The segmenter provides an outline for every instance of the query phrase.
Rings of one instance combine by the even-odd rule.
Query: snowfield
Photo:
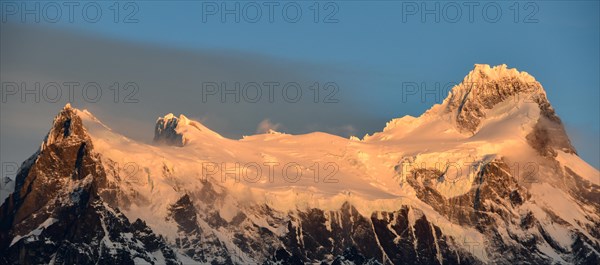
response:
[[[115,162],[130,192],[147,199],[148,204],[137,204],[123,211],[130,219],[141,218],[157,231],[171,238],[176,236],[176,228],[153,216],[166,216],[168,206],[175,203],[182,195],[202,189],[203,181],[207,180],[228,191],[228,198],[223,205],[218,205],[222,217],[229,221],[246,205],[265,204],[281,212],[313,208],[336,210],[349,201],[363,215],[368,216],[377,211],[394,211],[400,205],[410,205],[424,210],[443,226],[444,219],[416,198],[414,189],[409,185],[403,185],[411,171],[418,168],[437,169],[444,174],[432,185],[440,194],[449,199],[469,192],[481,167],[494,159],[503,159],[513,166],[514,173],[529,186],[533,196],[542,205],[529,205],[535,209],[545,207],[577,227],[590,222],[584,215],[578,214],[580,206],[569,203],[569,195],[558,191],[545,181],[552,178],[552,170],[529,144],[526,138],[536,125],[541,114],[538,103],[530,100],[537,91],[511,96],[485,111],[485,118],[474,132],[466,132],[458,128],[452,101],[457,94],[460,98],[468,97],[470,90],[482,83],[509,77],[519,82],[537,83],[531,75],[502,66],[477,65],[461,84],[454,88],[448,98],[419,117],[406,116],[389,122],[383,131],[360,139],[348,139],[321,132],[298,135],[273,132],[245,137],[239,140],[226,138],[183,115],[168,114],[158,120],[176,122],[175,132],[182,136],[183,146],[149,145],[131,140],[111,130],[86,110],[77,111],[91,135],[96,151]],[[559,151],[557,161],[596,185],[600,185],[600,172],[575,155]],[[444,233],[458,237],[468,235],[478,242],[484,237],[476,231],[454,227],[445,229]],[[553,233],[563,245],[569,242],[569,234],[558,229]],[[480,253],[472,253],[482,259],[487,259]]]

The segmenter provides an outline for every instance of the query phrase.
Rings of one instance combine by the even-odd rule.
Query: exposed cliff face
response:
[[[408,182],[416,191],[416,196],[428,204],[454,224],[473,227],[486,236],[486,252],[491,254],[490,259],[499,262],[508,262],[522,259],[535,264],[553,263],[553,258],[543,255],[540,247],[549,246],[554,249],[568,263],[586,264],[590,262],[594,263],[600,259],[598,252],[600,246],[595,239],[582,235],[582,231],[568,224],[565,220],[550,209],[542,209],[545,213],[542,218],[547,220],[538,220],[529,205],[534,204],[532,196],[526,188],[523,181],[519,181],[511,172],[510,166],[504,160],[494,160],[484,166],[476,175],[476,180],[468,193],[448,199],[430,186],[431,181],[436,181],[443,173],[430,170],[415,170],[408,178]],[[548,223],[562,224],[568,230],[572,230],[572,240],[566,245],[557,243],[555,238],[549,235],[547,230],[557,229]],[[589,187],[573,187],[572,193],[582,193],[594,197],[599,198],[598,186],[581,179],[574,180],[567,176],[563,176],[574,182],[595,186],[592,192]],[[575,200],[593,208],[591,217],[597,224],[596,214],[600,212],[600,206],[596,203],[591,203],[586,199],[579,198]],[[584,233],[596,234],[596,228],[586,227]],[[569,249],[577,249],[578,253],[572,254]],[[561,175],[559,170],[554,174]],[[583,247],[580,242],[586,242]]]
[[[4,201],[14,190],[15,183],[14,180],[9,177],[0,177],[0,202],[4,202]]]
[[[486,111],[491,109],[498,104],[507,101],[513,101],[515,105],[522,103],[534,103],[538,105],[540,114],[537,124],[527,139],[532,147],[536,149],[543,156],[555,156],[555,149],[570,153],[577,153],[572,146],[560,119],[547,99],[545,91],[540,83],[533,77],[525,72],[520,72],[515,69],[510,69],[505,65],[491,67],[487,65],[475,65],[474,69],[463,79],[462,83],[453,88],[450,94],[443,104],[446,112],[451,114],[459,130],[476,134],[482,122],[487,118]]]
[[[173,251],[160,236],[156,235],[139,219],[132,223],[117,209],[110,206],[99,196],[98,190],[107,187],[106,174],[100,161],[101,157],[93,152],[93,144],[82,123],[81,119],[68,104],[55,118],[51,129],[39,150],[23,164],[17,175],[15,192],[11,194],[0,208],[0,249],[1,261],[10,264],[40,264],[44,263],[65,264],[129,264],[142,261],[169,264],[179,264]]]
[[[182,114],[177,117],[171,113],[169,113],[163,117],[159,117],[156,122],[154,134],[154,142],[159,145],[165,145],[183,147],[195,139],[207,140],[214,139],[223,139],[223,137],[217,133],[209,129],[200,123],[195,121],[191,120]]]
[[[7,263],[16,264],[129,264],[144,262],[159,264],[182,264],[178,260],[175,253],[165,242],[161,237],[156,235],[139,219],[132,223],[119,211],[111,208],[100,199],[92,195],[86,190],[79,190],[77,194],[71,194],[80,201],[67,206],[58,202],[49,218],[32,231],[25,235],[13,238],[10,247],[2,251]]]
[[[223,219],[217,211],[199,197],[195,199],[201,206],[194,207],[189,195],[184,195],[177,203],[171,206],[169,217],[177,223],[179,235],[175,241],[178,248],[196,261],[207,262],[246,264],[254,262],[272,264],[282,263],[286,264],[327,263],[353,262],[357,264],[476,264],[480,262],[468,252],[455,244],[455,239],[443,234],[439,227],[430,222],[421,210],[401,205],[396,212],[375,212],[368,216],[363,216],[350,203],[345,203],[339,210],[327,211],[315,208],[285,213],[278,212],[265,206],[245,210],[229,221]],[[220,243],[218,239],[230,233],[227,243]],[[256,223],[257,218],[267,220],[267,224]],[[201,209],[205,214],[199,214],[197,208]]]
[[[1,216],[2,220],[2,247],[6,247],[10,243],[6,240],[10,234],[15,235],[37,227],[49,217],[48,211],[43,211],[39,214],[34,214],[47,207],[49,202],[60,196],[63,189],[67,185],[79,182],[88,175],[96,172],[94,159],[90,153],[91,142],[83,127],[81,119],[76,116],[70,106],[66,106],[55,119],[51,129],[39,150],[23,164],[18,173],[16,179],[15,191],[2,206]],[[12,232],[7,231],[10,227]]]
[[[370,216],[362,216],[352,205],[344,204],[340,210],[327,212],[317,209],[311,209],[305,212],[299,212],[296,218],[291,218],[290,232],[286,234],[284,242],[288,242],[285,246],[287,254],[291,256],[287,261],[296,259],[305,262],[325,261],[333,257],[333,262],[347,260],[360,264],[364,263],[403,264],[409,263],[418,264],[475,264],[479,262],[469,252],[455,245],[454,239],[442,233],[439,227],[430,222],[420,210],[404,206],[393,212],[375,212]],[[297,238],[303,239],[298,242]]]
[[[194,260],[202,263],[223,264],[232,264],[234,256],[229,254],[226,247],[212,231],[203,231],[198,211],[187,194],[180,198],[177,202],[169,207],[169,213],[166,219],[177,223],[178,235],[175,239],[175,246],[183,253]],[[202,220],[210,223],[214,223],[211,218],[205,218]]]
[[[176,129],[179,123],[179,119],[171,114],[166,116],[158,119],[155,126],[154,141],[155,143],[162,144],[177,146],[184,146],[184,139],[182,135],[176,131]]]
[[[514,69],[507,69],[506,65],[498,66],[491,68],[487,65],[476,65],[474,70],[469,73],[459,85],[453,88],[448,97],[444,102],[447,111],[456,116],[455,119],[459,129],[467,131],[472,133],[476,132],[481,123],[486,117],[485,111],[506,100],[547,102],[544,91],[540,84],[532,77],[524,72],[519,72]],[[513,99],[510,97],[518,97]]]

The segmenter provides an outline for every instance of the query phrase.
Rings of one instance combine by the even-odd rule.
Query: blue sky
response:
[[[437,23],[431,14],[423,24],[418,14],[407,16],[406,23],[402,21],[403,1],[333,1],[338,8],[334,17],[338,23],[314,23],[311,1],[295,1],[304,11],[299,23],[287,23],[276,10],[273,23],[269,23],[265,13],[258,23],[249,23],[242,17],[238,24],[230,14],[224,23],[218,18],[221,13],[206,16],[206,22],[202,22],[203,1],[145,1],[136,3],[139,9],[134,17],[138,22],[133,24],[115,23],[110,19],[102,19],[98,24],[82,23],[60,25],[117,38],[189,49],[216,49],[241,51],[282,58],[345,66],[355,71],[367,72],[367,77],[353,81],[364,82],[365,88],[385,94],[397,91],[400,83],[420,80],[438,82],[459,81],[474,63],[503,64],[530,72],[544,85],[552,102],[564,118],[575,123],[587,124],[598,130],[599,50],[599,1],[533,1],[538,10],[529,20],[534,23],[523,23],[534,9],[525,7],[522,1],[517,24],[511,7],[514,1],[499,2],[503,14],[497,23],[488,22],[482,14],[483,2],[474,9],[473,23],[468,22],[466,6],[462,6],[462,18],[456,23],[449,22],[453,15],[443,18]],[[391,97],[372,95],[374,111],[389,114],[397,113]],[[267,12],[262,1],[226,1],[227,7],[232,8],[239,2],[241,9],[250,2],[263,4],[262,12]],[[437,2],[442,10],[444,2],[427,1],[427,7],[433,8]],[[320,17],[324,17],[334,9],[324,10],[322,3]],[[417,114],[426,109],[426,105],[411,114]],[[590,106],[587,110],[582,113],[582,106]],[[108,5],[102,5],[105,12]]]
[[[531,73],[545,87],[550,101],[564,122],[575,145],[584,159],[597,168],[600,164],[599,146],[600,118],[599,110],[600,90],[600,7],[598,1],[502,1],[492,2],[503,12],[493,24],[494,10],[489,8],[487,16],[483,15],[482,7],[491,2],[475,2],[473,21],[469,21],[465,2],[430,1],[417,3],[418,8],[433,8],[438,4],[441,12],[439,23],[431,13],[422,22],[420,9],[413,16],[404,13],[417,2],[401,1],[343,1],[319,2],[319,13],[315,24],[315,1],[295,1],[293,5],[301,7],[302,15],[297,23],[287,22],[281,14],[280,6],[275,8],[274,22],[270,23],[265,13],[256,24],[245,20],[253,17],[254,2],[259,5],[263,13],[267,11],[264,1],[227,1],[224,5],[231,8],[237,3],[249,10],[248,17],[242,15],[238,24],[230,14],[221,22],[219,9],[215,15],[206,15],[208,5],[223,7],[221,2],[199,1],[133,1],[134,7],[120,3],[119,23],[115,23],[111,7],[112,2],[99,2],[103,13],[98,23],[89,23],[76,14],[74,23],[69,22],[64,13],[58,23],[33,22],[27,17],[25,24],[66,30],[78,34],[114,41],[147,45],[160,48],[202,52],[211,51],[227,54],[267,58],[285,67],[286,62],[322,67],[317,73],[319,80],[335,81],[340,87],[340,103],[361,113],[374,123],[347,122],[349,126],[358,127],[354,133],[370,133],[381,130],[387,120],[405,115],[418,115],[435,104],[434,100],[421,101],[416,99],[401,102],[401,87],[403,82],[423,82],[432,87],[437,83],[460,82],[475,63],[504,64]],[[207,118],[207,125],[226,135],[250,134],[257,126],[227,126]],[[339,107],[328,115],[323,115],[321,123],[307,125],[301,128],[287,125],[291,132],[312,130],[337,131],[322,125],[342,114]],[[220,114],[201,109],[196,117],[215,117]],[[135,23],[122,22],[135,6],[136,10],[134,17]],[[460,7],[462,14],[456,23],[452,21],[456,5]],[[8,22],[21,23],[16,16],[8,16]],[[177,105],[163,107],[174,112],[180,110]],[[286,125],[283,119],[273,121]],[[327,18],[334,23],[322,23]]]

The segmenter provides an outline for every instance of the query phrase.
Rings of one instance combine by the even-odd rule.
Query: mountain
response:
[[[0,178],[0,201],[4,201],[7,196],[14,191],[14,181],[9,177],[2,177],[4,178]]]
[[[406,116],[389,122],[383,131],[363,138],[345,138],[318,132],[301,135],[271,133],[248,136],[239,140],[229,139],[184,116],[167,115],[157,120],[152,145],[134,141],[113,131],[87,111],[65,106],[56,117],[47,136],[36,153],[23,163],[16,177],[14,191],[0,207],[0,262],[8,264],[303,264],[310,263],[333,264],[600,264],[600,172],[579,158],[540,84],[529,74],[502,66],[476,65],[460,84],[454,87],[446,99],[419,117]]]

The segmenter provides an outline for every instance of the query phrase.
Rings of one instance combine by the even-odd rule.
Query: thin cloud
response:
[[[261,121],[257,127],[256,132],[257,133],[266,133],[272,130],[273,131],[277,131],[283,126],[279,123],[274,123],[269,120],[269,119],[265,119]]]

